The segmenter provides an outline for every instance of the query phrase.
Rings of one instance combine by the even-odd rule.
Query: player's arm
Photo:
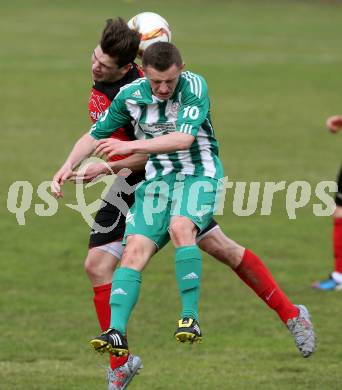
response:
[[[109,158],[115,155],[122,155],[134,153],[151,154],[161,154],[188,149],[194,141],[194,137],[192,135],[175,132],[173,133],[161,136],[148,140],[122,141],[110,138],[108,139],[100,140],[95,153],[100,156],[106,156]]]
[[[139,172],[144,171],[145,166],[147,161],[147,156],[143,154],[135,154],[126,158],[116,161],[104,162],[98,162],[90,163],[84,170],[80,171],[74,170],[72,174],[68,180],[75,183],[78,182],[89,182],[100,175],[104,175],[117,174],[121,171],[125,169],[135,172]]]
[[[73,169],[80,164],[80,162],[93,153],[96,147],[98,141],[91,136],[87,132],[76,142],[72,150],[64,163],[61,168],[57,171],[52,180],[51,185],[51,191],[54,196],[58,198],[63,196],[63,193],[61,191],[61,187],[67,179],[68,180],[72,175]]]
[[[51,190],[55,197],[62,197],[61,187],[67,179],[71,177],[75,168],[86,158],[93,154],[98,142],[98,139],[105,138],[111,135],[119,128],[124,125],[129,121],[130,117],[121,100],[114,99],[111,105],[101,116],[98,120],[91,128],[89,134],[85,134],[77,141],[68,157],[63,165],[54,176],[51,185]]]
[[[134,172],[139,172],[144,171],[146,163],[148,159],[148,157],[144,154],[133,154],[133,155],[123,159],[116,161],[110,162],[109,164],[111,168],[115,174],[117,173],[121,170],[127,168],[133,171]]]
[[[132,141],[133,145],[131,147],[133,153],[158,154],[170,153],[172,152],[189,149],[195,138],[193,135],[174,132],[169,134],[157,137],[153,139],[147,140],[140,140]]]
[[[336,133],[340,130],[342,129],[342,115],[335,115],[337,116],[332,116],[327,119],[326,124],[326,125],[328,128],[332,133]]]

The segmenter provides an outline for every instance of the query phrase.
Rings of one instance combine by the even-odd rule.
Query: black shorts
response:
[[[94,224],[90,233],[89,248],[101,246],[111,242],[121,240],[123,237],[125,229],[125,223],[127,212],[134,202],[134,191],[137,184],[144,179],[144,174],[132,174],[125,179],[118,177],[116,178],[102,203],[101,207],[94,218]]]
[[[218,226],[218,222],[213,219],[212,219],[209,224],[206,228],[199,232],[198,231],[197,237],[198,241],[202,238],[211,230],[217,226]]]
[[[104,201],[101,208],[97,213],[95,217],[95,223],[92,228],[90,234],[89,244],[89,248],[101,246],[109,243],[114,241],[121,240],[123,237],[125,229],[125,222],[126,216],[116,207],[111,204]],[[105,229],[99,228],[96,224]]]
[[[335,200],[337,205],[342,207],[342,166],[341,166],[337,181],[338,187],[338,192],[336,194]]]

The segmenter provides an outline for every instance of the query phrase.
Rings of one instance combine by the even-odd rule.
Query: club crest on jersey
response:
[[[176,126],[175,122],[167,122],[165,123],[155,123],[143,124],[141,123],[139,124],[142,131],[146,134],[148,134],[154,136],[164,135],[176,131]]]
[[[89,114],[93,122],[97,121],[100,116],[108,107],[111,103],[111,102],[107,97],[106,95],[94,89],[93,89],[91,93],[91,95],[88,102],[88,108]]]
[[[170,118],[170,117],[176,120],[178,116],[178,113],[180,105],[178,102],[173,102],[167,107],[166,111],[166,115]]]

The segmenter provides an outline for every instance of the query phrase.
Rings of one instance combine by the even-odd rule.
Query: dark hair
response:
[[[104,53],[115,59],[118,66],[121,67],[130,63],[133,62],[137,55],[140,42],[140,33],[130,29],[125,21],[120,17],[115,20],[109,18],[106,22],[106,26],[103,31],[100,43],[101,48]]]
[[[146,48],[143,54],[142,60],[142,64],[144,68],[150,66],[159,71],[164,71],[170,68],[174,64],[179,68],[183,63],[182,58],[180,53],[176,46],[168,42],[156,42]]]

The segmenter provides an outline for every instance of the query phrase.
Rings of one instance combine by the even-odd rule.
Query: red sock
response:
[[[261,259],[252,252],[246,249],[244,253],[242,261],[235,271],[240,278],[271,308],[276,311],[282,321],[286,324],[289,319],[298,316],[299,309],[292,304],[276,283],[271,274],[264,264]]]
[[[94,292],[93,302],[94,302],[97,315],[101,330],[104,331],[108,329],[110,325],[111,309],[109,304],[111,289],[111,283],[99,286],[93,288]],[[110,355],[110,365],[113,370],[121,366],[127,362],[128,356],[118,357]]]
[[[102,332],[108,329],[110,325],[111,311],[109,303],[110,296],[111,290],[111,283],[99,286],[93,288],[94,292],[93,300],[95,305],[97,316],[100,326]]]
[[[335,271],[341,273],[342,273],[342,218],[336,218],[334,219],[333,238],[334,256],[335,260]]]

